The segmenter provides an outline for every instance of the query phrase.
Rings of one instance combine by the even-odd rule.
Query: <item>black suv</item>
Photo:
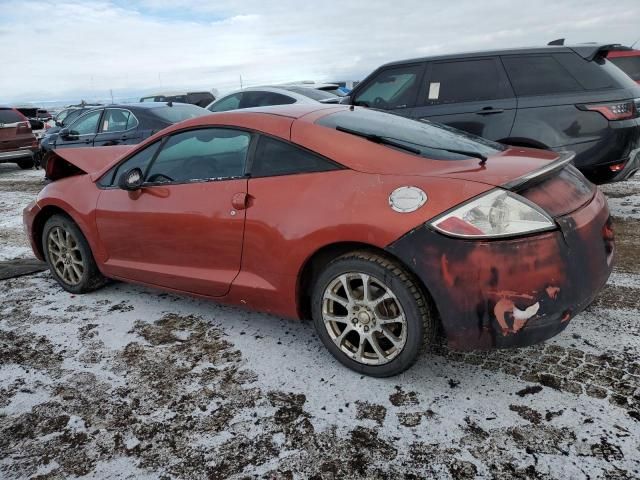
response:
[[[626,179],[638,169],[640,161],[640,87],[606,58],[607,51],[615,46],[590,44],[571,47],[561,46],[477,52],[424,58],[395,62],[381,66],[365,79],[342,102],[390,111],[403,116],[442,123],[492,140],[511,145],[556,150],[570,150],[576,153],[574,164],[591,179],[600,183]]]

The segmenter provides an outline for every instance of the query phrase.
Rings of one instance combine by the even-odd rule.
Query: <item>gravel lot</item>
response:
[[[600,478],[623,479],[640,477],[640,227],[640,178],[605,188],[615,218],[618,252],[617,264],[608,286],[588,310],[574,319],[564,333],[543,345],[519,350],[462,354],[439,348],[402,376],[383,380],[363,377],[340,366],[322,347],[310,324],[294,322],[117,282],[89,295],[73,296],[63,291],[47,272],[0,281],[0,478],[276,478],[280,479],[387,478]],[[21,210],[42,187],[42,171],[23,171],[12,165],[0,165],[0,260],[32,256],[22,230]]]

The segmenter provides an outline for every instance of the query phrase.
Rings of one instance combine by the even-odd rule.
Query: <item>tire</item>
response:
[[[107,280],[100,272],[96,264],[88,243],[78,226],[67,216],[56,214],[47,220],[43,228],[42,245],[45,259],[53,276],[63,289],[71,293],[78,294],[86,293],[97,289],[105,285]]]
[[[399,374],[413,365],[422,351],[434,343],[437,331],[434,311],[416,279],[398,263],[383,256],[365,251],[359,251],[340,256],[328,264],[315,280],[312,295],[312,317],[317,332],[325,346],[337,360],[354,371],[374,377],[386,377]],[[369,293],[365,298],[364,292],[365,278]],[[351,295],[346,294],[345,280]],[[379,349],[373,348],[376,342]]]
[[[29,159],[27,160],[19,160],[17,163],[18,167],[25,170],[30,169],[34,167],[35,163],[33,159]]]

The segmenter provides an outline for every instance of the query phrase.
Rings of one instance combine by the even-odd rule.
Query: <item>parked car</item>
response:
[[[220,112],[248,108],[279,105],[296,104],[339,103],[340,98],[331,93],[311,88],[292,85],[283,85],[275,87],[268,86],[247,88],[229,94],[220,98],[206,107],[210,112]]]
[[[36,139],[40,139],[51,126],[47,123],[51,118],[47,111],[30,105],[21,105],[13,107],[26,117],[30,124],[32,132],[35,135]]]
[[[629,48],[618,48],[607,53],[607,58],[636,82],[640,84],[640,50],[636,50]]]
[[[47,260],[53,276],[64,289],[77,295],[101,287],[108,277],[145,284],[294,318],[313,318],[318,334],[331,353],[346,366],[371,376],[388,376],[402,372],[415,361],[422,346],[431,345],[440,326],[451,347],[463,349],[522,346],[540,342],[560,332],[599,293],[611,271],[615,247],[605,195],[570,165],[571,154],[505,146],[433,123],[425,123],[370,109],[312,104],[299,104],[222,113],[191,119],[163,130],[138,146],[56,150],[47,171],[52,181],[24,211],[24,224],[36,257]]]
[[[283,85],[286,86],[295,86],[307,88],[311,88],[331,93],[337,96],[342,97],[346,95],[345,91],[341,85],[337,83],[317,83],[313,81],[303,81],[299,82],[292,82]]]
[[[215,100],[215,96],[211,92],[205,91],[198,91],[194,92],[181,92],[159,93],[140,98],[140,102],[174,102],[192,104],[205,107]]]
[[[37,141],[31,129],[29,121],[24,115],[14,108],[6,106],[0,106],[0,163],[16,163],[21,169],[28,169],[34,167],[34,152],[37,148]]]
[[[188,104],[160,103],[153,103],[117,104],[83,110],[82,114],[69,124],[66,123],[73,113],[69,114],[65,120],[65,126],[54,135],[47,135],[40,141],[40,150],[42,161],[42,166],[46,167],[47,159],[50,152],[60,148],[69,148],[136,144],[168,126],[187,119],[211,113],[200,107]]]
[[[575,165],[592,180],[606,182],[626,179],[638,169],[638,154],[640,146],[640,87],[605,58],[611,46],[589,44],[571,47],[561,46],[490,51],[429,57],[390,63],[380,67],[359,84],[343,102],[386,110],[411,118],[438,122],[505,144],[555,150],[570,150],[576,152]]]

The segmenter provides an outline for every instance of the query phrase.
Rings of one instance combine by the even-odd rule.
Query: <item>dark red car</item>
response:
[[[14,108],[0,106],[0,163],[17,163],[20,168],[26,169],[34,167],[34,153],[38,146],[36,138],[32,131],[31,125],[27,117]]]
[[[636,50],[629,48],[621,48],[607,52],[607,58],[636,82],[640,84],[640,50]]]
[[[570,319],[587,306],[606,282],[612,267],[614,245],[606,199],[571,164],[571,155],[499,145],[434,123],[421,122],[373,110],[343,106],[295,105],[219,113],[186,121],[163,130],[137,146],[57,150],[47,169],[52,181],[24,211],[24,220],[35,255],[48,262],[53,275],[66,291],[84,294],[105,284],[107,278],[134,282],[299,319],[313,318],[321,340],[338,360],[354,370],[376,376],[395,375],[412,365],[422,347],[431,344],[440,328],[452,347],[462,349],[522,346],[545,340],[563,330]]]

